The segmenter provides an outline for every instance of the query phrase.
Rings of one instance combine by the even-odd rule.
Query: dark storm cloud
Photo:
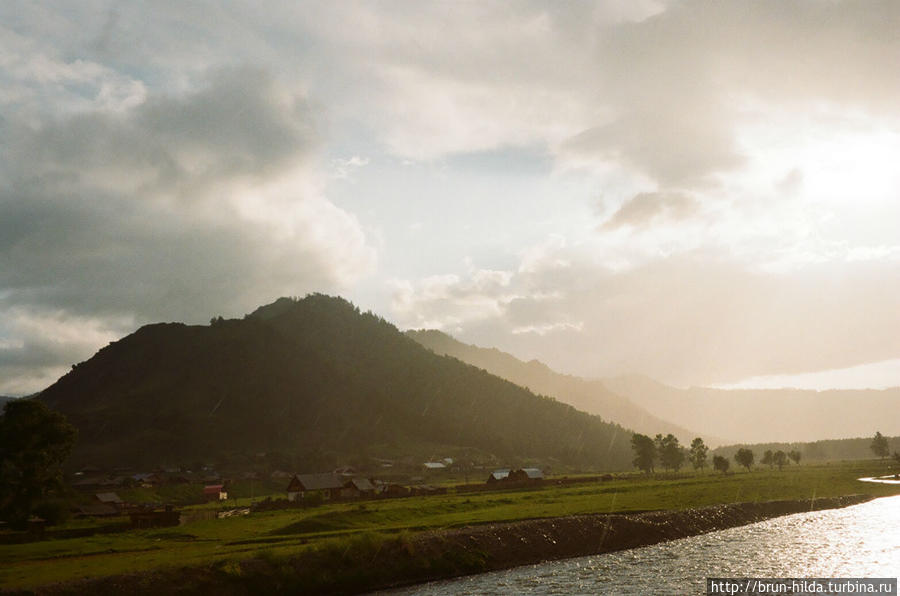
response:
[[[251,68],[217,72],[203,90],[180,97],[153,97],[135,109],[117,113],[95,111],[34,123],[7,122],[3,128],[2,179],[0,197],[0,305],[9,326],[15,326],[17,317],[55,320],[58,325],[77,324],[109,329],[108,317],[123,321],[184,320],[200,322],[215,314],[236,315],[282,293],[294,294],[341,285],[342,272],[354,258],[364,263],[371,258],[354,220],[317,195],[313,184],[293,186],[292,181],[304,182],[305,165],[316,144],[311,112],[304,100],[282,91],[266,73]],[[88,356],[83,347],[49,343],[38,332],[0,348],[0,375],[30,364],[35,367]],[[266,185],[284,174],[292,177],[272,196]],[[256,197],[245,206],[240,191]],[[332,251],[330,231],[339,239]]]

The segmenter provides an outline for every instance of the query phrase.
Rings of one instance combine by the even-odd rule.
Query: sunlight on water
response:
[[[888,484],[900,484],[900,476],[896,475],[891,476],[881,477],[874,478],[876,477],[859,478],[860,481],[867,482],[879,483]]]
[[[896,577],[900,564],[900,496],[880,499],[848,508],[790,515],[750,525],[632,550],[541,564],[409,588],[392,593],[436,595],[616,593],[614,594],[704,593],[706,577]]]

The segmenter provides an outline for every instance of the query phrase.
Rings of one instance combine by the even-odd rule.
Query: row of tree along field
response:
[[[719,447],[710,451],[712,455],[720,455],[731,460],[740,448],[749,448],[760,453],[770,450],[774,452],[780,450],[787,453],[793,450],[799,451],[805,463],[843,460],[866,459],[871,458],[874,452],[878,458],[890,456],[895,451],[900,453],[900,436],[894,437],[887,437],[877,433],[883,440],[883,453],[875,453],[871,448],[873,437],[866,437],[822,440],[813,442],[794,442],[790,443],[780,442],[749,444],[737,444]]]
[[[633,463],[634,467],[647,473],[653,473],[657,468],[677,472],[688,462],[695,470],[704,470],[709,462],[709,450],[702,439],[698,437],[693,440],[689,448],[681,446],[677,437],[671,434],[665,436],[658,434],[653,438],[636,432],[632,437],[631,442],[634,455]],[[753,449],[745,446],[737,446],[727,454],[714,454],[712,458],[712,469],[726,473],[730,467],[729,455],[740,466],[750,471],[756,461],[756,455]],[[757,449],[763,453],[758,464],[780,469],[791,462],[799,464],[804,454],[797,448],[785,450],[776,445],[775,448]],[[878,431],[872,439],[852,439],[848,441],[864,441],[868,443],[870,452],[884,460],[891,452],[890,441]],[[900,464],[900,452],[895,450],[892,457]]]

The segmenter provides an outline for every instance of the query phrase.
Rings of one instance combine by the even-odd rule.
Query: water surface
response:
[[[545,563],[451,580],[431,583],[395,591],[391,594],[456,595],[514,594],[705,594],[705,578],[713,577],[896,577],[900,570],[900,496],[883,498],[846,508],[789,515],[754,524],[631,550]]]

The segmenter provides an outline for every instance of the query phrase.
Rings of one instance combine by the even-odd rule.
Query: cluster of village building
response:
[[[153,515],[171,521],[162,511],[151,513],[163,504],[129,504],[119,496],[120,489],[152,488],[167,484],[199,484],[197,498],[207,502],[227,501],[228,497],[228,482],[208,468],[201,474],[184,473],[180,470],[168,470],[160,469],[145,473],[127,474],[120,473],[104,474],[99,470],[87,468],[77,473],[71,484],[77,491],[92,495],[92,499],[82,499],[75,509],[75,515],[85,517],[97,517],[131,515],[134,525],[153,525]],[[419,482],[404,484],[363,476],[351,468],[340,468],[328,473],[292,474],[276,471],[271,474],[271,480],[283,479],[285,483],[286,503],[298,505],[318,501],[329,501],[392,498],[447,493],[447,487],[430,485]],[[456,490],[474,491],[514,487],[543,481],[544,475],[539,468],[525,468],[515,469],[503,468],[492,471],[484,483],[461,485]],[[423,470],[432,471],[446,468],[454,462],[449,459],[424,463]],[[164,511],[172,514],[173,509],[167,506]],[[423,477],[417,477],[412,480],[421,481]]]

